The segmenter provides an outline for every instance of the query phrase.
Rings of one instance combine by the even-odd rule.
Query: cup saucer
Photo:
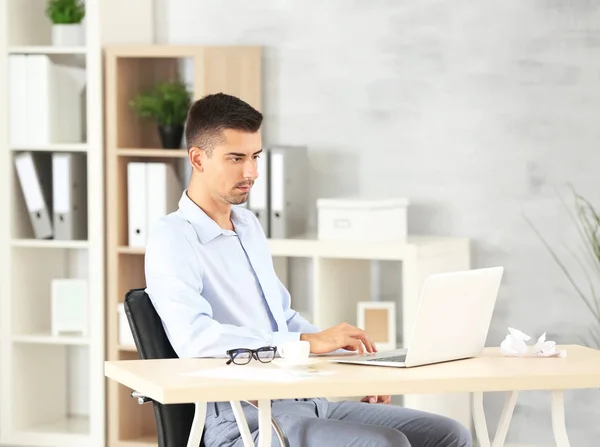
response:
[[[277,358],[273,360],[276,365],[285,368],[304,368],[312,365],[318,363],[318,360],[313,358],[307,358],[300,361],[291,361],[287,359],[283,358]]]

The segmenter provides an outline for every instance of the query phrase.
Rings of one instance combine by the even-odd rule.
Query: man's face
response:
[[[205,153],[202,157],[203,173],[206,187],[210,188],[212,193],[226,203],[234,205],[241,204],[247,201],[250,190],[258,176],[257,169],[257,160],[262,150],[262,141],[260,132],[251,133],[228,129],[224,133],[224,142],[215,146],[210,154]]]

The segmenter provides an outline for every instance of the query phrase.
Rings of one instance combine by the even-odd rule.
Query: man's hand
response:
[[[389,395],[383,395],[379,396],[367,396],[361,399],[361,402],[372,403],[378,403],[389,404],[391,401],[391,396]]]
[[[360,354],[367,352],[371,353],[377,351],[375,345],[364,331],[346,323],[342,323],[325,330],[317,333],[309,334],[301,334],[300,340],[309,341],[311,353],[318,354],[324,354],[329,353],[338,349],[343,349],[351,351],[356,351]]]

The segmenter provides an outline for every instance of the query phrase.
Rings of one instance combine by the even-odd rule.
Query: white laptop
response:
[[[475,357],[479,356],[484,348],[503,273],[503,267],[492,267],[472,270],[428,275],[423,286],[419,306],[414,322],[412,337],[408,348],[359,355],[350,354],[338,359],[331,359],[332,362],[394,367],[411,367]]]

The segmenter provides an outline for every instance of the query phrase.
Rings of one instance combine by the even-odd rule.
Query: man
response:
[[[188,187],[181,197],[178,210],[160,220],[151,233],[147,245],[145,261],[147,291],[162,321],[169,339],[179,357],[223,357],[228,349],[276,346],[290,340],[308,340],[312,353],[321,354],[343,349],[361,352],[377,350],[364,331],[344,323],[323,331],[312,325],[291,308],[289,293],[276,276],[263,230],[253,213],[235,205],[245,203],[257,175],[257,159],[262,154],[261,127],[263,116],[243,100],[224,94],[213,94],[196,101],[189,110],[186,126],[186,139],[193,172]],[[367,396],[360,402],[330,402],[325,399],[293,399],[273,401],[272,412],[286,432],[292,446],[339,447],[353,446],[438,447],[472,447],[471,434],[453,419],[389,405],[390,396]],[[225,402],[208,404],[204,438],[207,447],[243,446],[230,404]],[[258,435],[257,410],[244,404],[244,412],[256,441]]]

